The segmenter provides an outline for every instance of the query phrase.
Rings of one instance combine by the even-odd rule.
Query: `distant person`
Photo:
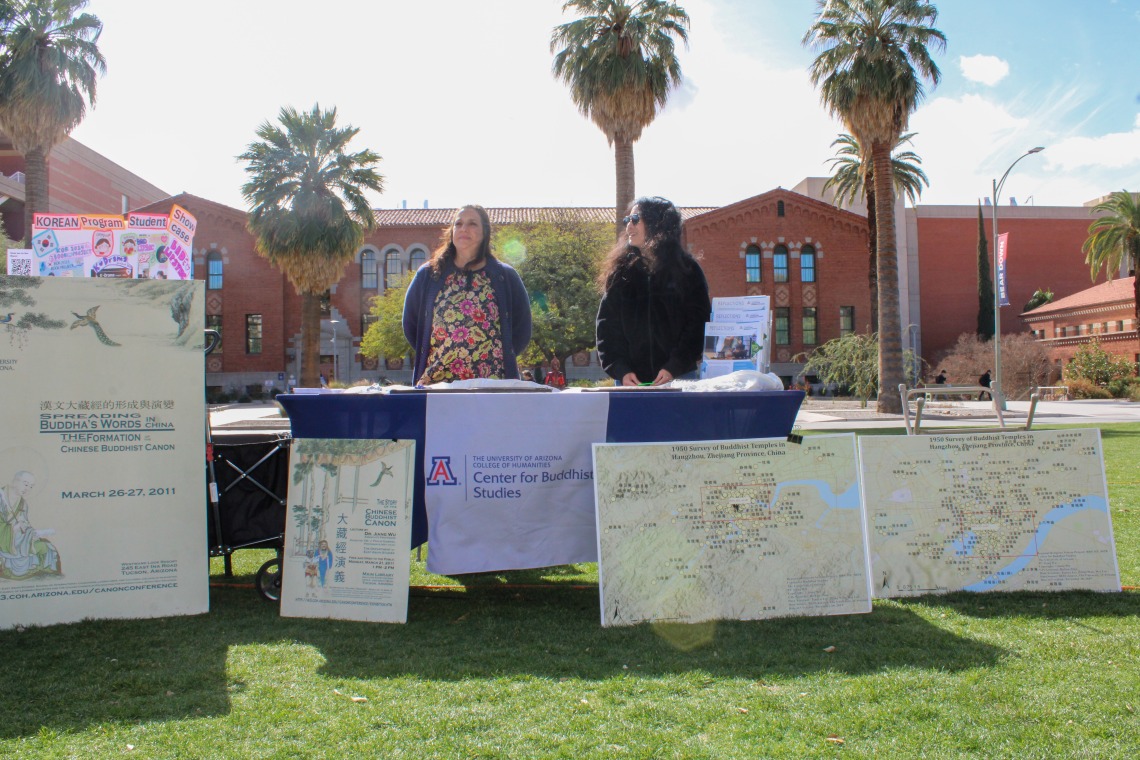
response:
[[[536,363],[533,369],[533,375],[535,382],[543,384],[545,380],[545,371],[541,363]]]
[[[444,229],[440,246],[429,261],[418,269],[406,293],[403,311],[403,330],[416,355],[413,380],[418,385],[477,378],[519,379],[520,375],[517,358],[530,341],[532,328],[529,298],[521,279],[515,269],[497,259],[491,249],[492,230],[488,214],[482,206],[468,205],[458,209],[451,224]]]
[[[534,382],[535,380],[532,370],[527,369],[522,371],[521,375],[521,379],[525,381]]]
[[[566,383],[565,377],[561,370],[559,359],[555,357],[551,359],[550,370],[546,373],[545,384],[551,387],[560,389],[565,387]]]
[[[596,343],[603,370],[621,386],[662,385],[680,377],[695,379],[704,347],[704,330],[712,309],[707,282],[699,263],[684,249],[681,240],[682,217],[674,205],[663,197],[636,199],[623,221],[625,225],[624,239],[608,254],[599,276],[599,285],[603,293],[596,320]]]
[[[935,378],[935,384],[940,385],[945,385],[947,382],[947,375],[946,370],[941,370]]]
[[[986,388],[991,388],[991,370],[987,369],[978,379],[978,384]],[[992,394],[985,391],[979,392],[978,400],[984,400],[988,396],[992,401]]]
[[[328,387],[328,380],[325,374],[322,372],[319,376],[320,386],[323,388]]]

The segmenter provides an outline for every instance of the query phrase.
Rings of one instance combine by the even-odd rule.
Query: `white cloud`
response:
[[[963,76],[969,80],[990,86],[997,84],[1009,74],[1009,63],[995,56],[979,55],[960,57],[958,61]]]
[[[1065,171],[1070,171],[1086,167],[1116,169],[1132,166],[1140,166],[1140,116],[1138,116],[1131,130],[1126,132],[1116,132],[1094,137],[1078,136],[1069,137],[1050,146],[1046,154],[1049,167]]]

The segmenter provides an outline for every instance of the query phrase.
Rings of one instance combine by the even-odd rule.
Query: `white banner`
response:
[[[426,408],[425,499],[429,528],[428,570],[435,573],[454,574],[540,567],[597,561],[591,443],[605,440],[609,399],[606,393],[566,393],[553,394],[461,393],[429,395]]]
[[[0,334],[0,389],[4,442],[0,449],[0,629],[21,624],[47,625],[93,618],[138,618],[200,613],[208,610],[204,419],[203,282],[54,277],[4,278],[0,278],[0,310],[9,315]]]

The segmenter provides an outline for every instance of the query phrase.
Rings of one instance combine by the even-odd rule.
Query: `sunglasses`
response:
[[[631,215],[623,217],[622,221],[623,225],[636,224],[640,223],[641,219],[640,215],[635,213]]]

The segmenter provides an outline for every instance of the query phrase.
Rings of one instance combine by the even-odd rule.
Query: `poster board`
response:
[[[282,575],[281,615],[286,617],[331,618],[372,622],[405,623],[407,616],[415,440],[295,439],[290,455],[290,478]]]
[[[62,623],[89,618],[141,618],[205,612],[208,608],[206,549],[203,320],[204,283],[91,278],[1,276],[0,309],[7,317],[0,331],[0,416],[5,434],[0,455],[0,627]]]
[[[801,445],[780,439],[647,444],[594,444],[601,617],[603,626],[658,622],[693,623],[717,619],[748,620],[794,615],[832,615],[871,612],[868,560],[853,434],[808,437]]]
[[[1099,429],[907,436],[861,436],[859,446],[872,561],[874,592],[878,597],[901,597],[954,591],[1075,590],[1120,591],[1120,581],[1110,516]]]

